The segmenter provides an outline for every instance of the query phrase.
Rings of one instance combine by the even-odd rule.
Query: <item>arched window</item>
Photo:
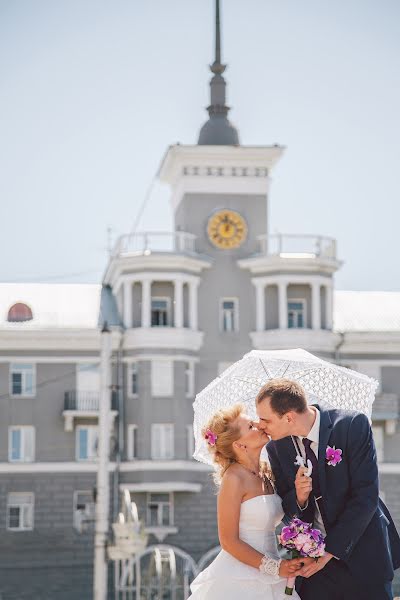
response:
[[[7,320],[10,322],[22,322],[32,320],[33,318],[32,312],[29,306],[23,303],[16,303],[9,309],[8,314]]]

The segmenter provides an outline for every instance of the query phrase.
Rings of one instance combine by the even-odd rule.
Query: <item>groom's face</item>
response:
[[[271,408],[269,397],[265,397],[257,406],[256,409],[259,420],[258,427],[266,432],[272,440],[277,440],[288,436],[292,434],[292,422],[291,413],[284,414],[283,416],[280,415]]]

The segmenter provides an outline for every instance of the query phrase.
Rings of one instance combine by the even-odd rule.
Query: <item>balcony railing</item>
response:
[[[282,234],[278,234],[264,235],[258,236],[258,240],[261,254],[271,256],[279,256],[283,258],[322,258],[336,260],[336,240],[332,238],[328,237],[312,235]]]
[[[86,391],[70,390],[64,392],[64,411],[91,412],[98,412],[99,406],[100,393],[96,391]],[[111,391],[111,406],[112,410],[118,410],[118,397],[116,391]]]
[[[115,257],[125,254],[150,254],[151,252],[180,253],[195,253],[195,242],[196,236],[190,233],[179,231],[175,232],[141,232],[125,235],[119,237],[112,252],[112,256]]]

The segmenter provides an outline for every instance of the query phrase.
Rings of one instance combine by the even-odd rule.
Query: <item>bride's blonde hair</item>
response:
[[[215,482],[219,484],[224,474],[231,464],[236,463],[236,456],[233,449],[233,442],[240,438],[240,429],[236,421],[239,416],[246,411],[243,404],[237,404],[229,408],[220,410],[212,416],[201,432],[204,438],[209,430],[217,438],[214,445],[208,444],[209,450],[213,457],[214,462],[217,468],[214,477]]]
[[[241,437],[239,425],[236,422],[239,416],[246,413],[246,409],[244,405],[239,403],[228,408],[219,410],[211,417],[206,425],[202,430],[203,438],[210,432],[216,437],[214,445],[208,443],[209,450],[212,455],[216,470],[213,476],[216,484],[220,485],[222,478],[227,470],[233,463],[238,461],[233,449],[233,443]],[[269,463],[261,460],[260,465],[261,469],[273,485],[274,478]]]

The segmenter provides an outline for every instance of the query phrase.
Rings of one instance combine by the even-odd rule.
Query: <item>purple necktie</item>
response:
[[[303,444],[305,449],[306,459],[311,461],[313,469],[312,471],[313,493],[316,498],[321,497],[320,486],[318,468],[318,461],[316,456],[314,452],[311,448],[312,441],[307,438],[303,438]]]

